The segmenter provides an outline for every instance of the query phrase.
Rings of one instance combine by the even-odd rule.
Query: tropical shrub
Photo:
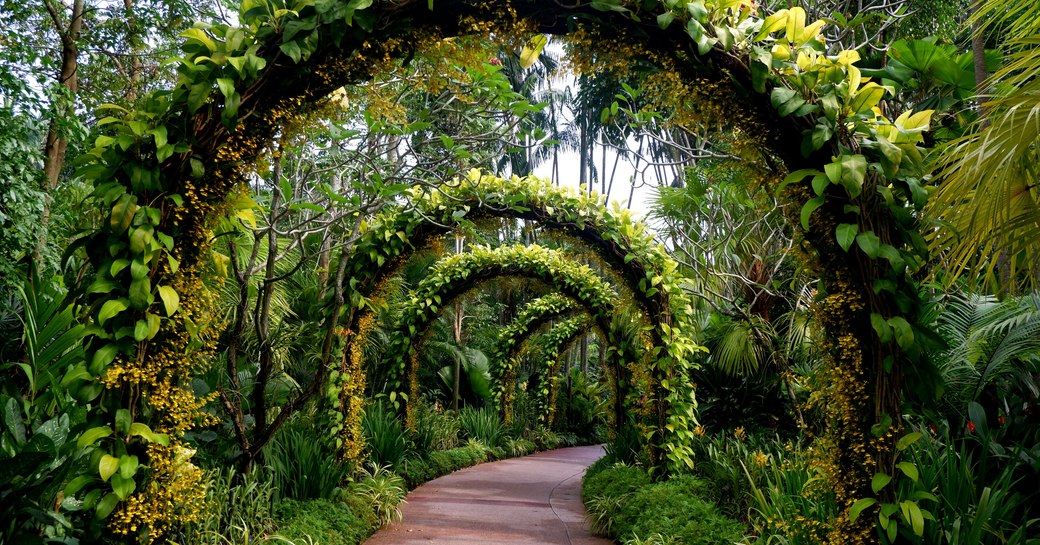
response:
[[[329,499],[335,496],[338,489],[348,478],[352,469],[350,465],[339,461],[335,450],[330,447],[314,425],[298,425],[284,427],[264,450],[265,461],[271,470],[278,497],[300,500],[315,499]]]
[[[372,463],[381,466],[399,467],[404,459],[407,447],[407,436],[400,421],[392,412],[387,410],[380,403],[371,405],[367,409],[362,420],[362,428],[368,447],[369,458]]]
[[[459,414],[459,423],[465,437],[477,440],[485,447],[492,448],[498,446],[504,431],[500,418],[495,411],[488,407],[477,409],[470,407],[464,407]]]
[[[404,501],[407,489],[404,479],[389,471],[387,467],[372,464],[371,469],[362,469],[355,481],[348,488],[348,493],[361,499],[371,508],[376,517],[378,524],[382,526],[401,519],[402,515],[399,507]]]
[[[562,444],[559,435],[544,426],[539,426],[528,430],[525,437],[534,443],[538,450],[550,450],[558,448]]]
[[[642,538],[658,533],[664,538],[688,545],[717,545],[721,543],[734,543],[742,540],[744,527],[741,523],[720,513],[714,504],[705,498],[708,485],[691,477],[679,477],[666,481],[652,484],[638,489],[623,504],[615,519],[613,534],[623,539],[631,537]]]
[[[420,456],[425,456],[432,451],[449,449],[458,446],[458,441],[460,430],[459,420],[450,413],[441,412],[434,406],[422,402],[415,405],[415,416],[416,420],[415,429],[411,437],[414,452]]]
[[[706,498],[711,485],[689,476],[682,476],[653,484],[648,474],[640,468],[620,464],[610,465],[602,460],[590,467],[583,481],[582,497],[585,502],[591,527],[599,533],[617,538],[623,543],[672,543],[712,545],[739,542],[743,537],[743,524],[721,514],[713,503]]]
[[[207,472],[205,483],[207,508],[202,519],[195,523],[184,525],[171,532],[171,540],[181,545],[224,545],[227,541],[226,537],[235,534],[259,537],[269,534],[275,528],[271,510],[277,491],[271,471],[267,468],[254,467],[250,472],[240,472],[234,469],[214,469]]]
[[[366,539],[377,526],[371,511],[365,506],[321,499],[304,501],[286,499],[275,505],[274,514],[278,537],[297,543],[357,545]]]
[[[924,525],[923,535],[916,539],[912,534],[903,536],[910,542],[962,545],[972,544],[987,545],[1036,543],[1035,537],[1040,529],[1040,510],[1037,506],[1040,495],[1035,485],[1040,474],[1040,452],[1030,452],[1020,447],[1002,448],[996,438],[970,436],[954,441],[946,432],[941,436],[926,435],[909,449],[909,458],[920,474],[917,482],[905,482],[898,496],[907,498],[921,491],[938,495],[936,502],[927,504],[935,520]]]

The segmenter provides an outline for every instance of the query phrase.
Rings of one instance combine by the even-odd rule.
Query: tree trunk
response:
[[[455,344],[460,350],[462,347],[462,335],[463,305],[461,298],[457,298],[455,304],[455,310],[453,324],[453,335]],[[459,411],[460,399],[461,378],[462,364],[461,357],[455,357],[455,368],[453,386],[453,409]],[[464,238],[460,235],[456,234],[455,239],[455,250],[456,254],[461,254],[463,250],[463,244]]]
[[[81,33],[84,10],[84,0],[74,0],[70,17],[67,23],[63,21],[62,15],[58,10],[61,4],[55,5],[54,0],[45,0],[45,4],[61,40],[61,64],[57,82],[68,90],[70,100],[78,91],[78,41]],[[45,144],[45,172],[46,178],[44,190],[48,192],[55,188],[64,163],[64,159],[69,140],[62,133],[60,127],[62,118],[75,115],[74,109],[68,102],[60,101],[54,106],[57,110],[50,122]],[[44,212],[43,220],[46,225],[49,214],[49,203]]]

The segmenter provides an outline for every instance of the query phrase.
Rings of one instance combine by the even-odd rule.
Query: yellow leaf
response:
[[[545,46],[547,42],[547,36],[539,34],[529,39],[523,48],[520,54],[520,65],[523,69],[527,69],[534,65]]]
[[[876,83],[870,82],[863,86],[852,98],[848,104],[852,116],[868,110],[876,106],[884,96],[886,89]]]
[[[821,31],[826,22],[818,20],[803,29],[798,37],[798,43],[806,43],[815,38]]]
[[[924,110],[916,113],[905,112],[896,119],[896,124],[905,130],[927,130],[930,124],[930,118],[935,110]]]
[[[774,59],[781,60],[788,60],[791,56],[791,49],[785,44],[779,43],[774,45],[771,51],[771,54]]]
[[[760,41],[770,34],[783,28],[787,25],[788,14],[789,10],[783,9],[766,17],[759,32],[755,37],[755,41]]]
[[[837,63],[844,65],[850,65],[854,63],[859,61],[861,57],[857,50],[843,50],[838,55]]]
[[[796,43],[799,37],[802,33],[805,27],[805,21],[806,15],[804,9],[800,7],[794,7],[790,9],[786,22],[786,37],[789,42]]]
[[[848,68],[848,96],[852,97],[858,92],[862,79],[860,70],[855,65],[850,65]]]

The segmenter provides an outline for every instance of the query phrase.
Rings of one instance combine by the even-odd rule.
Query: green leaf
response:
[[[139,458],[135,455],[124,455],[120,457],[119,475],[125,478],[129,478],[135,475],[139,467]]]
[[[107,301],[102,306],[98,315],[98,324],[103,327],[108,320],[122,312],[128,308],[128,300],[121,298]]]
[[[773,107],[777,109],[781,118],[794,113],[807,104],[805,100],[796,90],[783,87],[775,87],[770,96]]]
[[[880,246],[880,239],[871,230],[857,235],[856,240],[857,244],[866,255],[872,258],[877,258]]]
[[[872,480],[871,487],[874,493],[877,493],[891,482],[892,477],[884,473],[879,472],[875,474]]]
[[[115,474],[119,467],[119,459],[108,454],[104,454],[99,461],[98,470],[102,480],[103,481],[107,482],[112,475]]]
[[[860,195],[865,178],[867,166],[866,157],[860,154],[850,155],[844,154],[839,156],[838,160],[825,166],[825,171],[831,182],[842,185],[846,190],[851,198],[855,198]]]
[[[892,329],[883,316],[877,313],[871,313],[870,317],[871,319],[871,323],[881,342],[886,343],[892,341]]]
[[[146,320],[141,319],[135,322],[134,331],[134,337],[135,341],[140,342],[148,339],[149,331],[149,326]]]
[[[896,449],[899,451],[903,451],[922,437],[922,433],[918,432],[913,432],[905,435],[898,440],[896,444]]]
[[[7,432],[11,434],[18,445],[26,442],[25,427],[22,417],[22,412],[18,402],[12,397],[8,397],[3,408],[3,422]]]
[[[153,299],[150,280],[147,276],[141,278],[137,278],[131,281],[129,292],[129,299],[132,306],[139,310],[144,310],[150,305]]]
[[[904,461],[896,464],[896,467],[901,470],[904,474],[912,480],[912,481],[917,482],[919,478],[919,472],[917,467],[911,462]]]
[[[167,316],[172,316],[179,308],[179,295],[175,289],[169,286],[163,285],[158,287],[158,293],[163,303]]]
[[[112,435],[113,431],[109,426],[100,426],[98,427],[92,428],[83,433],[77,440],[77,447],[82,449],[93,444],[100,439]]]
[[[294,63],[299,63],[302,55],[302,52],[299,44],[295,41],[291,41],[281,44],[280,49],[283,53],[287,55],[292,59]]]
[[[117,495],[113,493],[109,493],[99,501],[95,509],[96,518],[102,519],[107,518],[115,508],[119,501],[119,499]]]
[[[817,169],[800,169],[786,175],[779,187],[778,190],[791,183],[799,183],[807,177],[822,174]]]
[[[139,422],[135,422],[130,427],[129,436],[138,436],[150,442],[155,442],[164,445],[168,445],[169,440],[167,434],[159,434],[154,432],[145,424]]]
[[[856,501],[850,509],[849,516],[849,520],[854,523],[864,509],[874,505],[878,502],[876,498],[863,498]]]
[[[909,500],[904,500],[900,504],[904,518],[910,522],[913,531],[916,536],[923,536],[924,530],[924,521],[922,513],[918,505],[914,502]]]
[[[117,433],[126,435],[128,433],[132,420],[131,415],[129,410],[124,408],[116,411],[115,420],[115,429]]]
[[[675,12],[667,11],[657,16],[657,23],[661,29],[665,29],[674,21],[675,17]]]
[[[120,474],[112,475],[111,483],[113,491],[120,500],[124,500],[136,489],[136,484],[133,478],[124,477]]]
[[[843,250],[847,252],[853,243],[858,232],[858,225],[854,224],[848,224],[842,223],[837,226],[836,231],[836,237],[839,244]]]
[[[805,203],[801,210],[801,224],[804,230],[809,231],[809,220],[812,213],[817,209],[824,204],[825,200],[824,196],[818,196]]]
[[[888,324],[892,327],[897,344],[903,349],[906,350],[912,347],[914,342],[914,334],[912,328],[905,318],[898,316],[887,319]]]
[[[203,82],[195,83],[190,87],[187,102],[189,112],[193,114],[197,112],[207,100],[212,89],[211,83],[205,81]]]

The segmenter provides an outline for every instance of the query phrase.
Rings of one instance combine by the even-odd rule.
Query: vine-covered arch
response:
[[[555,419],[556,397],[558,393],[558,372],[559,363],[564,351],[581,335],[594,325],[593,321],[586,315],[580,315],[565,320],[555,325],[547,332],[538,338],[538,342],[542,364],[541,368],[540,379],[535,391],[536,404],[547,425],[552,425]]]
[[[589,267],[567,258],[566,254],[538,246],[513,245],[496,248],[478,247],[467,253],[451,255],[437,262],[416,289],[400,312],[400,320],[393,327],[383,355],[384,360],[392,364],[391,381],[397,383],[395,390],[402,390],[406,414],[410,414],[407,400],[415,397],[418,384],[414,376],[417,371],[416,339],[429,325],[449,302],[475,284],[493,278],[505,276],[523,276],[541,280],[570,299],[578,301],[586,308],[599,328],[605,332],[611,331],[611,319],[616,313],[616,293]],[[638,354],[622,352],[622,348],[632,343],[618,343],[611,357],[612,365],[619,366],[638,362]]]
[[[345,320],[347,328],[352,328],[357,315],[370,311],[370,299],[403,259],[414,250],[416,242],[425,242],[458,227],[462,222],[494,217],[521,218],[536,221],[541,226],[573,235],[593,249],[625,282],[650,323],[649,334],[656,349],[651,373],[654,377],[655,422],[649,426],[654,432],[652,442],[668,460],[664,461],[674,469],[692,464],[691,440],[696,404],[691,386],[682,378],[694,363],[694,355],[702,349],[692,338],[695,329],[690,301],[681,287],[682,279],[678,265],[652,237],[644,225],[633,220],[630,212],[616,207],[612,210],[603,205],[598,195],[579,194],[569,188],[560,188],[538,178],[499,178],[474,169],[468,175],[438,189],[416,188],[409,193],[412,199],[406,206],[373,219],[340,264],[349,285],[343,286],[344,297],[351,303]],[[349,361],[355,350],[346,350],[340,377],[350,369],[359,369],[358,362]],[[637,350],[638,343],[627,343],[623,346]],[[343,424],[336,424],[336,431],[343,429]]]
[[[553,292],[528,303],[517,315],[498,335],[489,357],[493,364],[493,376],[496,380],[495,396],[498,401],[504,422],[509,423],[511,419],[513,397],[515,393],[516,367],[519,361],[516,357],[516,353],[531,334],[536,331],[544,324],[550,320],[568,316],[582,309],[583,305],[573,299],[558,292]]]
[[[825,348],[832,358],[830,395],[836,400],[825,407],[833,445],[829,475],[842,508],[869,494],[872,473],[892,469],[893,438],[874,439],[871,428],[886,421],[898,428],[903,372],[913,372],[922,352],[912,333],[920,305],[911,274],[924,258],[915,214],[928,196],[920,187],[924,172],[919,145],[931,112],[884,115],[882,100],[890,91],[861,77],[855,51],[826,55],[817,39],[823,22],[806,24],[804,11],[796,7],[759,19],[748,3],[732,0],[560,3],[529,0],[363,2],[298,0],[283,8],[279,2],[245,0],[240,18],[243,28],[205,25],[185,32],[175,89],[145,97],[137,110],[101,120],[107,132],[78,164],[80,176],[95,183],[95,196],[108,220],[84,242],[95,276],[85,295],[96,326],[83,379],[105,397],[102,426],[113,426],[129,402],[131,414],[148,414],[152,424],[173,434],[171,446],[148,445],[151,466],[170,466],[179,441],[202,406],[186,385],[200,359],[194,354],[212,344],[212,325],[200,286],[213,223],[223,214],[226,197],[239,186],[274,134],[297,121],[300,109],[343,84],[364,80],[378,63],[407,56],[414,48],[444,37],[495,28],[565,33],[585,23],[686,73],[729,82],[715,100],[744,102],[753,115],[736,117],[780,130],[765,132],[777,169],[794,171],[785,196],[801,213],[791,219],[812,247],[824,289],[818,314],[829,335]],[[834,523],[834,534],[862,538],[872,532],[869,516],[851,522],[845,508]],[[183,489],[186,472],[155,473],[156,487],[143,487],[128,502],[177,480]],[[329,324],[354,311],[339,290],[330,303]],[[689,461],[690,451],[670,441],[665,445],[672,462]],[[662,360],[679,372],[693,345]],[[686,406],[692,419],[692,402],[671,391],[671,407]],[[121,527],[150,526],[150,521],[128,515]],[[114,452],[96,437],[83,448]],[[329,325],[325,343],[335,343],[340,331]],[[123,442],[139,441],[124,430],[116,434]]]

